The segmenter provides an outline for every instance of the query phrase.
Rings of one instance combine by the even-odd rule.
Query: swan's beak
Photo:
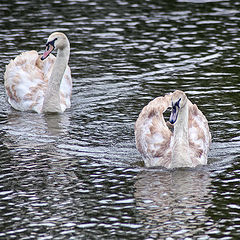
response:
[[[180,108],[175,106],[173,107],[172,108],[172,109],[169,121],[172,125],[173,124],[176,122],[178,115],[179,109]]]
[[[50,44],[49,43],[46,47],[45,51],[42,56],[41,59],[42,60],[46,59],[49,55],[54,49],[54,48],[55,47]]]

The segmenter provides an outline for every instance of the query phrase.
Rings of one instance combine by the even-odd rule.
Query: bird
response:
[[[144,161],[146,167],[155,167],[160,166],[168,169],[179,168],[193,168],[199,165],[207,165],[207,158],[211,142],[211,135],[206,117],[203,114],[198,108],[196,104],[194,104],[189,100],[184,92],[180,90],[177,90],[172,93],[167,94],[164,96],[158,97],[151,101],[143,108],[136,121],[135,126],[135,135],[136,147],[143,157]],[[170,106],[171,112],[169,120],[166,122],[163,114]]]
[[[70,44],[66,35],[61,32],[53,32],[48,38],[45,51],[44,50],[43,56],[34,50],[23,52],[14,59],[10,61],[6,68],[4,75],[4,84],[8,101],[13,108],[20,111],[31,111],[39,113],[62,113],[71,106],[72,81],[70,68],[68,64],[70,53]],[[55,48],[58,52],[56,58],[52,53]]]

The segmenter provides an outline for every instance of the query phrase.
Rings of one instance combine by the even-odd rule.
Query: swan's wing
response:
[[[189,136],[190,154],[194,165],[203,164],[207,164],[207,157],[211,141],[211,134],[209,130],[208,122],[206,118],[203,114],[194,103],[193,105],[189,100]]]
[[[67,107],[68,109],[71,105],[71,101],[72,85],[71,71],[69,66],[67,66],[60,86],[60,101],[62,112],[64,112]],[[53,54],[50,54],[47,59],[46,58],[43,62],[43,71],[45,78],[49,80],[52,72],[53,66],[55,62],[56,58]]]
[[[135,133],[136,145],[139,152],[143,155],[146,166],[163,166],[167,167],[170,163],[171,157],[171,141],[172,133],[167,126],[165,121],[163,115],[167,108],[171,106],[171,94],[159,97],[150,102],[148,105],[143,108],[136,122],[135,127]]]
[[[6,66],[6,70],[4,76],[4,82],[6,91],[8,98],[9,103],[16,109],[21,111],[32,110],[37,112],[41,111],[46,84],[43,73],[41,70],[41,64],[38,53],[35,51],[29,51],[23,53],[15,58],[15,59],[10,61],[10,63]]]

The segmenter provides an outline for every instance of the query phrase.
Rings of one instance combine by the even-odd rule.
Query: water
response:
[[[239,36],[240,4],[236,1],[225,0],[133,1],[118,0],[112,1],[17,1],[11,2],[2,0],[0,4],[0,52],[1,56],[0,69],[1,74],[0,95],[0,160],[1,164],[0,177],[0,239],[191,239],[238,239],[240,234],[240,219],[239,188],[240,172],[239,75]],[[208,165],[191,170],[181,170],[147,169],[143,166],[141,157],[135,148],[134,135],[134,124],[142,108],[152,99],[176,89],[184,90],[190,99],[201,109],[208,119],[213,138]],[[42,115],[18,112],[10,108],[6,100],[3,83],[3,75],[6,63],[21,52],[34,49],[42,53],[48,35],[56,30],[65,32],[69,37],[71,45],[70,65],[72,70],[73,84],[72,107],[61,115]]]

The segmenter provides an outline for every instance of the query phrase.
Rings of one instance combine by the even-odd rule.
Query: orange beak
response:
[[[54,48],[55,47],[50,44],[49,43],[46,47],[45,51],[42,56],[41,59],[42,60],[46,59],[49,55],[54,49]]]

